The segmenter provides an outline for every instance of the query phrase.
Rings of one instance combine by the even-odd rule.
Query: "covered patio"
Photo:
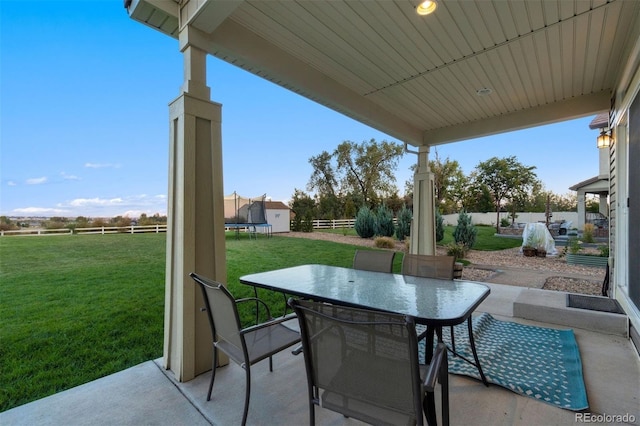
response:
[[[414,205],[411,244],[412,253],[430,254],[435,252],[433,173],[428,168],[429,152],[433,146],[606,112],[613,142],[608,148],[611,203],[610,259],[612,292],[629,317],[629,334],[637,343],[640,326],[640,262],[629,262],[637,257],[640,244],[628,235],[640,223],[640,208],[627,200],[640,195],[636,169],[627,166],[640,160],[640,95],[640,2],[617,0],[479,1],[438,0],[435,12],[425,16],[416,13],[416,0],[353,1],[306,1],[124,0],[129,17],[178,40],[184,60],[184,83],[169,109],[170,145],[170,170],[164,349],[163,366],[184,383],[210,368],[211,350],[205,316],[197,309],[202,304],[187,277],[192,270],[221,282],[226,282],[221,141],[222,106],[211,99],[206,67],[208,54],[228,62],[373,127],[412,147],[418,156],[414,185]]]
[[[178,382],[172,373],[162,368],[162,359],[150,361],[95,381],[10,410],[0,414],[0,423],[8,425],[28,424],[49,425],[135,425],[144,424],[177,425],[239,424],[242,416],[244,371],[233,362],[219,370],[211,402],[205,400],[210,376],[203,373],[187,383]],[[630,341],[624,336],[574,328],[582,358],[584,379],[590,408],[587,412],[575,412],[563,409],[516,394],[499,386],[485,387],[481,382],[462,376],[450,375],[451,425],[537,425],[572,424],[588,418],[595,423],[601,414],[626,416],[626,423],[637,424],[640,418],[637,385],[640,380],[640,361]],[[306,378],[303,358],[285,350],[274,359],[274,371],[270,374],[267,361],[252,368],[254,376],[248,420],[249,425],[309,424],[306,394]],[[548,327],[564,327],[514,317],[514,303],[526,288],[491,283],[491,294],[478,310],[492,313],[496,318]],[[316,409],[316,420],[318,425],[354,425],[362,423],[324,409]]]
[[[187,276],[192,270],[221,282],[226,282],[221,126],[224,114],[207,83],[207,55],[228,62],[373,127],[408,145],[417,155],[411,247],[413,253],[434,254],[435,244],[433,175],[428,166],[430,147],[606,112],[612,141],[606,152],[611,208],[609,234],[612,297],[616,298],[628,316],[626,339],[581,346],[586,375],[604,368],[604,375],[591,380],[591,387],[606,383],[607,393],[591,408],[591,412],[623,414],[637,409],[638,333],[640,326],[640,262],[634,261],[640,250],[640,241],[630,236],[640,224],[640,207],[628,200],[640,198],[640,172],[630,166],[640,160],[640,2],[616,0],[478,1],[438,0],[436,11],[426,16],[416,14],[417,2],[409,0],[357,1],[306,1],[124,0],[130,17],[177,40],[184,59],[184,83],[169,109],[170,149],[164,355],[160,365],[182,390],[198,386],[198,376],[210,369],[211,349],[205,315],[198,309],[203,303]],[[574,421],[573,413],[547,410],[504,393],[497,389],[477,389],[464,383],[455,386],[452,405],[472,414],[458,422],[480,424],[484,415],[487,423],[553,424]],[[260,410],[257,402],[252,409],[266,425],[276,419],[304,419],[287,407],[274,404]],[[218,403],[198,409],[214,415],[212,422],[228,423]],[[625,356],[617,359],[611,351],[624,345]],[[485,410],[474,410],[480,400],[485,402]],[[326,423],[343,423],[343,418],[331,418]],[[235,391],[228,388],[223,398],[232,397]],[[634,383],[625,384],[632,370]]]

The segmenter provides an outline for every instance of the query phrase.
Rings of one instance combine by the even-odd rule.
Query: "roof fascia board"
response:
[[[586,95],[555,103],[477,121],[471,123],[428,131],[424,133],[423,144],[428,145],[437,145],[486,136],[569,120],[595,114],[606,111],[610,108],[611,93],[607,91],[594,94]]]
[[[402,120],[359,94],[331,79],[314,68],[287,53],[234,21],[226,20],[211,34],[199,33],[200,42],[206,42],[202,47],[211,54],[243,68],[312,100],[326,106],[402,141],[418,145],[422,139],[422,130]]]

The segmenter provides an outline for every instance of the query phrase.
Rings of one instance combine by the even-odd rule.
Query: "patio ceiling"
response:
[[[178,3],[165,0],[134,0],[128,9],[132,17],[173,37],[178,37],[180,23],[190,42],[213,55],[413,145],[434,145],[583,116],[609,110],[613,91],[619,82],[629,78],[628,60],[640,34],[640,2],[623,0],[439,0],[436,12],[427,16],[418,16],[413,9],[417,1],[403,0],[322,1],[316,0],[253,0],[239,1],[189,0]],[[490,89],[490,94],[480,96],[477,90]]]

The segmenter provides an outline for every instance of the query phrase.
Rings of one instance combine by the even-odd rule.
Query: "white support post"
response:
[[[435,255],[435,198],[434,177],[429,168],[428,163],[429,146],[420,146],[418,154],[418,167],[414,176],[413,218],[411,225],[411,236],[410,253],[415,254]]]
[[[209,100],[209,89],[206,85],[206,52],[188,43],[186,31],[180,34],[184,61],[185,79],[181,95],[170,104],[170,134],[169,189],[166,267],[164,344],[163,359],[164,367],[171,370],[179,382],[187,381],[211,368],[212,351],[211,336],[206,312],[200,310],[204,305],[200,290],[189,276],[189,272],[196,272],[219,282],[226,283],[226,257],[225,252],[221,125],[221,105]]]

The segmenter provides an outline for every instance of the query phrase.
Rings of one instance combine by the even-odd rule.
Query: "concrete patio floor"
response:
[[[210,373],[206,373],[187,383],[178,383],[161,366],[161,360],[153,360],[75,388],[0,413],[0,425],[235,425],[240,423],[244,396],[244,371],[234,364],[220,368],[217,374],[212,400],[207,403],[206,394]],[[590,414],[627,415],[628,424],[640,424],[640,358],[629,340],[622,336],[591,331],[573,327],[580,350]],[[579,414],[518,395],[498,386],[484,387],[480,381],[450,374],[450,395],[451,425],[554,425],[580,423]],[[274,371],[269,374],[267,362],[252,367],[252,394],[248,419],[248,425],[309,425],[309,417],[303,356],[293,356],[288,350],[274,358]],[[513,304],[524,292],[532,289],[490,283],[492,293],[477,311],[490,313],[499,319],[555,328],[565,327],[513,317]],[[316,421],[318,425],[354,425],[362,423],[316,407]]]

